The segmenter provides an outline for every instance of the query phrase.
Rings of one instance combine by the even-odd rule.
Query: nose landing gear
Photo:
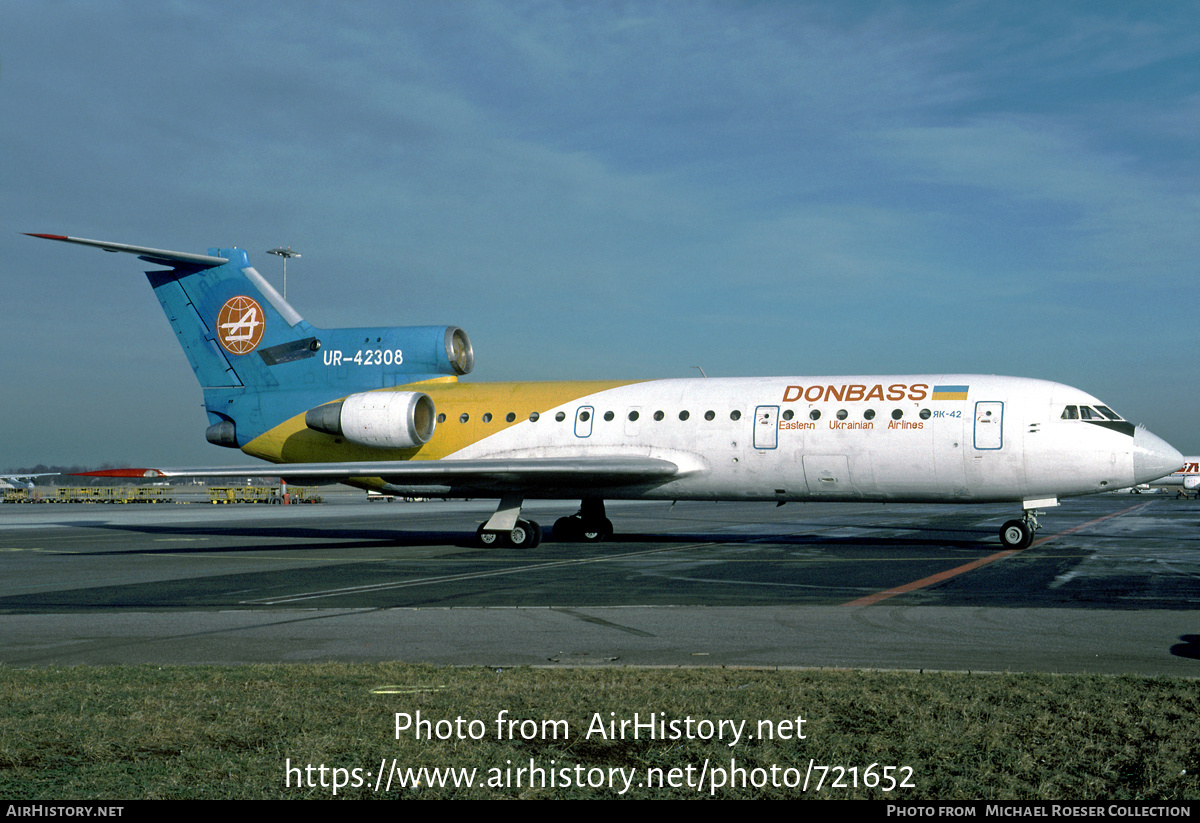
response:
[[[1031,509],[1026,509],[1022,519],[1006,521],[999,532],[1002,545],[1007,549],[1014,550],[1021,550],[1030,546],[1036,532],[1040,527],[1037,519],[1038,511]]]

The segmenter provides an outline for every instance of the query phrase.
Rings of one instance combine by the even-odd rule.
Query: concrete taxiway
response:
[[[844,667],[1200,676],[1200,503],[1167,496],[1106,495],[1072,500],[1046,512],[1035,544],[1023,552],[1002,552],[996,533],[1015,507],[857,504],[608,504],[618,533],[613,541],[596,545],[547,541],[534,550],[478,549],[470,539],[495,502],[366,503],[360,493],[344,492],[316,506],[109,505],[5,505],[0,508],[0,664],[11,666],[147,663],[169,664],[399,660],[461,665],[606,665]],[[574,509],[569,504],[531,503],[525,513],[547,526]]]

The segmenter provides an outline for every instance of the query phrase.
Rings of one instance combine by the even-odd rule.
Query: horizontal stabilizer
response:
[[[26,233],[27,236],[60,241],[95,247],[110,252],[121,252],[135,254],[152,262],[168,265],[173,262],[180,262],[203,266],[219,266],[228,262],[227,258],[117,243],[50,234]]]

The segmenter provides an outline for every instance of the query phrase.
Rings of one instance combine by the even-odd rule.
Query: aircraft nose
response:
[[[1140,425],[1135,431],[1133,457],[1135,483],[1146,483],[1178,470],[1184,463],[1183,455],[1172,446]]]

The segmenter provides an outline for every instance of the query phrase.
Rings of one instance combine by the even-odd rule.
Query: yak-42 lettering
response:
[[[398,494],[499,498],[498,510],[477,530],[482,544],[535,546],[543,530],[520,513],[526,499],[579,499],[580,511],[553,524],[556,540],[600,540],[612,533],[604,500],[881,501],[1019,504],[1024,515],[1003,524],[1000,541],[1013,548],[1028,547],[1037,528],[1037,509],[1057,505],[1060,498],[1113,490],[1151,481],[1179,469],[1184,457],[1158,437],[1126,421],[1097,399],[1067,385],[1027,378],[951,374],[513,383],[459,383],[473,368],[474,354],[467,334],[453,326],[322,329],[309,325],[251,266],[243,249],[211,249],[203,255],[39,233],[33,236],[134,254],[159,267],[146,273],[203,389],[210,441],[288,467],[279,471],[289,481],[336,482]],[[166,476],[245,476],[246,467],[131,471]]]

